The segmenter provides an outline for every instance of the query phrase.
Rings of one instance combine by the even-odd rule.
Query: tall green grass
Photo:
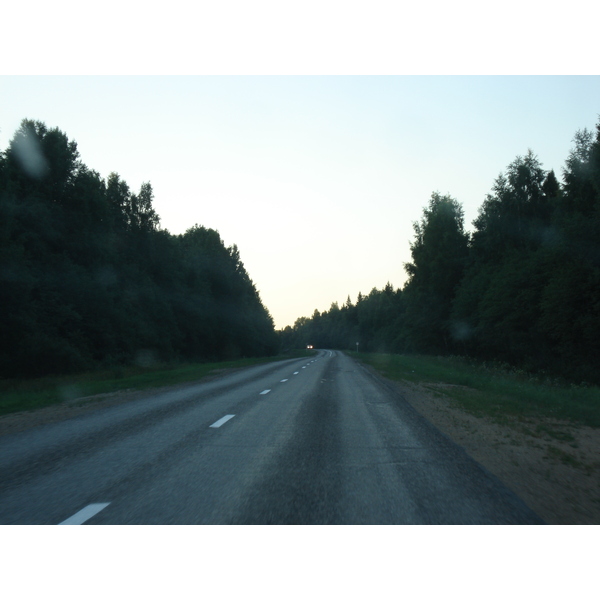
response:
[[[315,351],[298,350],[275,357],[261,358],[250,358],[231,361],[208,363],[162,365],[151,368],[135,367],[118,367],[107,370],[62,377],[49,377],[32,380],[0,380],[0,415],[21,411],[35,409],[80,398],[124,390],[142,390],[199,380],[224,369],[240,368],[297,357],[311,356]]]
[[[370,365],[387,378],[425,384],[437,392],[453,398],[464,408],[475,414],[490,415],[497,419],[508,416],[525,417],[532,416],[553,418],[600,428],[600,388],[596,386],[576,385],[541,379],[521,371],[506,366],[479,364],[464,358],[414,355],[403,355],[352,353],[353,356]],[[447,384],[440,388],[432,384]]]

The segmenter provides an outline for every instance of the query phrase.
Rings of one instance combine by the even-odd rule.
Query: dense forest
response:
[[[153,191],[150,183],[144,183],[136,194],[116,173],[111,173],[106,180],[81,162],[76,144],[57,128],[49,129],[39,121],[24,120],[5,151],[0,153],[0,377],[26,377],[75,372],[108,366],[130,364],[150,365],[160,361],[205,360],[267,355],[277,352],[278,342],[272,320],[241,261],[237,246],[225,247],[217,231],[196,225],[181,235],[173,235],[159,226],[159,218],[153,207]]]
[[[480,208],[471,233],[465,231],[463,209],[455,198],[434,193],[414,229],[414,238],[410,246],[412,261],[404,265],[408,278],[401,290],[388,284],[381,290],[373,289],[367,296],[359,295],[354,305],[349,298],[343,306],[333,303],[327,312],[315,311],[310,318],[303,317],[279,333],[284,348],[312,344],[316,347],[354,349],[359,341],[360,350],[401,353],[452,354],[506,363],[526,370],[557,375],[576,381],[600,382],[600,121],[595,135],[588,130],[577,131],[559,183],[554,171],[545,171],[533,151],[518,157],[497,178]]]
[[[226,248],[216,231],[196,225],[180,236],[161,229],[150,184],[145,182],[135,194],[115,172],[105,180],[81,162],[76,144],[57,128],[49,129],[39,121],[24,120],[0,160],[0,377],[25,377],[72,372],[131,363],[149,365],[159,361],[206,360],[267,355],[308,344],[325,347],[369,351],[463,355],[478,359],[501,361],[529,370],[557,374],[576,381],[600,382],[600,121],[595,134],[587,130],[577,132],[560,181],[553,171],[545,171],[533,151],[516,158],[497,178],[469,232],[465,229],[463,209],[455,198],[434,193],[414,229],[410,262],[404,265],[408,278],[401,290],[388,285],[325,311],[302,318],[276,335],[271,318],[242,263],[236,245]]]

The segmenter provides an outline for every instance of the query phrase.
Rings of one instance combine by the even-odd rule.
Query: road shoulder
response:
[[[88,413],[145,398],[163,393],[187,389],[200,383],[206,383],[235,371],[242,369],[220,369],[197,381],[192,381],[171,385],[138,390],[126,389],[68,400],[42,408],[12,413],[0,416],[0,436],[21,432],[40,426],[59,422],[84,415]]]
[[[505,419],[502,423],[490,418],[472,415],[463,409],[451,398],[444,393],[445,384],[416,384],[383,379],[397,391],[419,413],[462,448],[474,459],[497,477],[543,519],[549,524],[600,524],[600,430],[547,419]],[[374,375],[381,377],[371,366],[362,365]]]

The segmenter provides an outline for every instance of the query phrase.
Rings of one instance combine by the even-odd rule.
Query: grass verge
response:
[[[133,367],[119,367],[107,370],[81,374],[73,376],[38,378],[33,380],[0,380],[0,416],[20,411],[36,409],[63,402],[85,397],[125,390],[141,390],[195,381],[224,369],[240,368],[282,360],[313,355],[315,351],[297,350],[276,357],[258,358],[251,358],[222,362],[162,365],[151,368]]]
[[[351,353],[352,356],[373,367],[385,377],[395,380],[402,380],[422,384],[436,392],[449,396],[455,400],[465,409],[474,414],[491,416],[497,420],[507,417],[539,417],[566,420],[596,428],[600,427],[600,388],[596,386],[580,386],[545,382],[523,372],[474,363],[460,357],[437,357],[433,356]]]

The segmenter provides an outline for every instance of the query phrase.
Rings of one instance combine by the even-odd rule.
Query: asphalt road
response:
[[[167,392],[149,393],[146,397],[64,421],[0,438],[0,524],[490,524],[535,524],[543,521],[506,487],[412,409],[397,392],[346,355],[333,351],[320,351],[315,358],[295,359],[249,368],[206,382]]]

